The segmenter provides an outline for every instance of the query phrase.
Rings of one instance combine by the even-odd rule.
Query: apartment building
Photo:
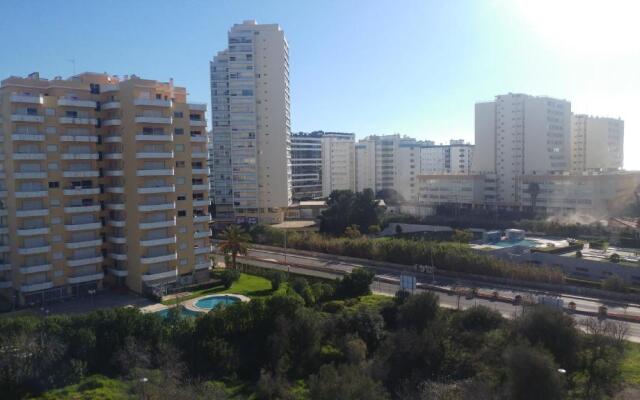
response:
[[[432,142],[423,142],[423,146],[420,151],[420,173],[425,174],[469,174],[471,170],[474,146],[462,140],[450,140],[449,145],[436,145]]]
[[[350,190],[355,191],[356,187],[355,181],[356,177],[355,166],[355,134],[351,133],[331,132],[325,132],[322,136],[321,140],[322,148],[322,197],[328,197],[335,190]]]
[[[4,235],[1,248],[0,291],[5,297],[25,303],[33,303],[80,294],[99,289],[106,283],[125,286],[134,292],[161,291],[168,286],[208,279],[210,245],[209,235],[207,146],[205,104],[188,104],[185,88],[134,76],[121,78],[105,74],[85,73],[66,79],[43,80],[35,73],[26,78],[11,77],[2,81],[0,87],[0,138],[2,142],[2,215],[0,221]]]
[[[517,180],[524,174],[549,174],[560,173],[569,169],[571,162],[571,103],[564,100],[513,93],[496,96],[496,101],[476,104],[475,148],[473,172],[497,174],[497,202],[516,207],[520,204],[520,193]]]
[[[323,171],[322,140],[323,132],[319,131],[317,132],[305,133],[301,132],[292,135],[291,140],[292,189],[292,199],[296,201],[318,199],[323,196]]]
[[[623,161],[624,122],[620,119],[597,117],[580,114],[573,114],[571,120],[571,172],[576,173],[581,173],[585,171],[613,171],[622,169]]]
[[[216,220],[222,223],[258,222],[273,223],[282,222],[284,209],[291,204],[292,198],[291,182],[292,178],[291,165],[289,70],[289,49],[283,32],[277,24],[258,24],[254,21],[246,21],[235,25],[228,31],[228,45],[226,49],[217,53],[210,65],[212,110],[212,182],[213,201],[216,211]]]

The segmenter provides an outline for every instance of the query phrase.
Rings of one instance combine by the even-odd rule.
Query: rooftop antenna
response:
[[[68,61],[72,63],[73,72],[73,76],[77,75],[76,74],[76,60],[74,59],[68,59]]]

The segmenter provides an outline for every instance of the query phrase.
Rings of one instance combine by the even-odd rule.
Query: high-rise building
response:
[[[323,181],[323,173],[322,140],[323,132],[318,132],[304,133],[300,132],[292,135],[291,140],[292,189],[292,197],[295,201],[317,199],[322,197]]]
[[[223,223],[238,222],[280,222],[283,217],[283,209],[291,204],[292,196],[291,189],[289,63],[288,45],[283,32],[277,24],[258,24],[254,21],[246,21],[235,25],[228,31],[228,47],[216,55],[211,63],[212,135],[213,162],[212,181],[213,202],[216,210],[216,220]]]
[[[572,119],[571,134],[572,138],[571,149],[572,160],[571,169],[573,173],[580,173],[586,171],[610,171],[622,169],[623,163],[624,122],[620,119],[596,117],[580,114],[573,114]]]
[[[205,104],[188,104],[185,88],[133,76],[122,79],[104,74],[84,73],[65,80],[58,78],[46,80],[33,73],[27,78],[12,77],[2,81],[0,88],[0,136],[2,143],[1,199],[3,208],[0,223],[3,233],[0,260],[0,289],[9,299],[15,293],[22,302],[38,302],[87,292],[101,287],[105,280],[137,292],[160,291],[168,286],[208,279],[210,245],[209,230]]]
[[[323,134],[321,141],[322,145],[322,196],[327,197],[335,190],[350,190],[355,191],[355,180],[356,176],[355,167],[355,134],[351,133],[327,132]]]
[[[476,124],[474,164],[473,171],[481,173],[495,173],[497,178],[497,201],[506,205],[518,206],[520,199],[520,176],[527,174],[546,174],[557,173],[569,170],[571,162],[571,102],[545,97],[537,97],[521,94],[498,95],[494,102],[476,104]]]
[[[449,145],[436,145],[431,142],[424,142],[423,146],[420,151],[420,174],[466,174],[470,173],[473,156],[473,150],[474,146],[462,140],[450,140]]]

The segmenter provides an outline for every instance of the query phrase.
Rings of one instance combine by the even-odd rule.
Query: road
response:
[[[357,267],[374,268],[364,263],[350,263],[338,261],[330,258],[315,257],[287,254],[282,252],[253,249],[249,249],[247,256],[252,258],[261,260],[264,267],[286,271],[298,274],[333,279],[338,278]],[[513,318],[523,312],[522,306],[515,306],[510,303],[479,298],[467,299],[463,296],[453,295],[434,290],[433,292],[438,296],[442,307],[457,309],[464,309],[477,305],[483,305],[496,310],[507,318]],[[386,272],[381,274],[376,274],[376,279],[372,285],[372,290],[377,293],[389,295],[394,295],[399,289],[399,272]],[[565,305],[572,301],[576,304],[576,309],[580,311],[597,312],[599,307],[603,304],[599,299],[580,297],[561,293],[558,297],[563,300]],[[513,290],[490,286],[485,283],[480,283],[475,286],[479,291],[491,293],[496,290],[501,297],[507,297],[512,298],[517,295],[523,296],[540,294],[539,292],[520,289]],[[633,304],[625,305],[610,303],[606,303],[609,312],[614,313],[640,316],[640,306]],[[454,281],[439,278],[435,281],[429,278],[418,278],[418,285],[423,284],[435,286],[444,290],[449,290],[455,285]],[[640,323],[628,323],[629,331],[628,340],[640,343]],[[578,321],[590,318],[583,315],[571,314]],[[417,288],[418,292],[427,289]]]

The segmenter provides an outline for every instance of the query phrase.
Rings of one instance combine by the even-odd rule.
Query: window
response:
[[[185,233],[187,232],[187,228],[185,227],[179,227],[179,233]]]
[[[181,259],[180,259],[179,263],[181,264],[179,265],[187,265],[188,261],[188,259],[183,259],[185,258]]]
[[[176,183],[180,185],[181,184],[185,184],[186,180],[185,177],[177,177],[176,179]]]
[[[182,201],[186,200],[186,196],[184,195],[178,195],[177,198],[178,201]]]
[[[49,188],[59,188],[59,182],[57,181],[52,181],[48,183]]]
[[[52,217],[51,220],[51,224],[54,225],[61,224],[62,222],[60,217]]]
[[[183,152],[184,150],[184,145],[182,144],[176,144],[175,147],[175,151],[178,152]]]
[[[62,241],[62,239],[61,235],[53,235],[52,238],[52,242],[57,243]]]
[[[51,207],[56,207],[60,206],[60,200],[58,199],[50,199],[49,202]]]
[[[177,215],[179,217],[185,217],[186,215],[186,210],[178,210]]]
[[[177,135],[183,135],[184,133],[184,129],[182,128],[177,128],[174,130],[174,134]]]
[[[47,152],[57,152],[58,150],[58,149],[57,145],[47,145]]]
[[[51,126],[47,126],[45,130],[46,134],[56,134],[56,127]]]
[[[48,163],[48,170],[58,170],[58,163],[52,162],[53,163]]]
[[[175,113],[174,111],[174,118],[183,118],[183,112],[180,112],[176,111]]]
[[[45,111],[45,115],[50,116],[55,116],[55,109],[53,108],[46,108]]]
[[[185,167],[185,162],[183,161],[177,161],[175,162],[176,168],[181,168]]]
[[[59,260],[63,259],[63,253],[61,252],[57,252],[53,253],[53,259],[55,260]]]
[[[187,244],[182,242],[179,245],[179,249],[182,250],[186,249],[187,248]]]

